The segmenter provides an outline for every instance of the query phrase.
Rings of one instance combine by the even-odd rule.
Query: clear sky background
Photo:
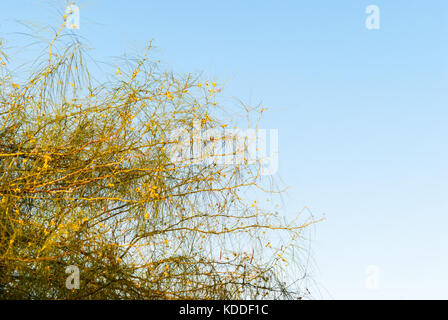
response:
[[[448,0],[338,0],[252,1],[233,0],[221,1],[84,0],[75,2],[81,9],[80,29],[76,31],[94,50],[94,56],[107,58],[142,49],[153,38],[158,58],[174,70],[180,72],[201,72],[226,84],[224,95],[237,97],[247,103],[262,103],[267,109],[262,127],[279,129],[280,176],[289,189],[285,199],[284,213],[293,216],[305,205],[317,216],[326,215],[326,220],[315,226],[311,233],[313,262],[310,289],[315,298],[357,299],[372,298],[448,298],[448,195],[447,30]],[[27,21],[57,26],[60,22],[57,9],[64,7],[64,1],[16,0],[2,2],[0,13],[0,38],[13,39],[15,32],[24,30],[17,21]],[[367,5],[377,5],[380,9],[380,30],[367,30],[365,25]],[[366,269],[371,264],[379,269],[379,288],[366,288]],[[14,43],[7,42],[14,50]]]

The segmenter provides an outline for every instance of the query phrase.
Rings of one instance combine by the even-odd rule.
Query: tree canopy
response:
[[[304,294],[297,280],[303,276],[299,240],[303,230],[312,220],[288,223],[274,210],[250,199],[250,195],[264,193],[269,197],[276,192],[269,177],[261,174],[263,162],[245,157],[249,146],[243,142],[243,149],[220,155],[208,152],[184,153],[180,160],[173,156],[179,151],[179,137],[171,133],[211,129],[221,132],[235,125],[230,115],[247,115],[247,119],[258,119],[261,113],[259,108],[221,106],[219,99],[221,90],[216,83],[191,74],[179,75],[163,70],[151,56],[151,47],[140,57],[123,59],[112,74],[99,81],[90,73],[82,44],[76,39],[67,36],[62,26],[47,43],[44,54],[28,64],[29,72],[16,74],[8,68],[7,51],[1,54],[0,118],[0,299],[184,299],[299,298]],[[80,271],[80,289],[67,289],[67,266],[77,266]],[[235,141],[235,136],[224,134],[197,141],[200,151],[212,144]],[[239,156],[238,161],[217,161],[228,156]],[[191,133],[186,142],[197,138]],[[256,127],[257,120],[248,126]]]

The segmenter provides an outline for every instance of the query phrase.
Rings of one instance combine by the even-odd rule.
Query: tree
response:
[[[93,81],[84,59],[84,48],[77,39],[67,38],[63,25],[48,43],[45,55],[35,60],[28,74],[21,74],[20,81],[8,68],[8,57],[2,53],[0,108],[0,298],[7,299],[175,299],[299,298],[302,294],[301,288],[290,281],[299,277],[300,261],[294,251],[302,229],[314,221],[308,220],[301,224],[288,224],[279,219],[275,211],[261,208],[258,203],[247,200],[247,195],[265,187],[264,177],[260,175],[261,162],[239,157],[240,161],[218,162],[219,158],[241,156],[249,149],[247,143],[241,144],[242,150],[233,150],[230,154],[194,153],[188,147],[179,149],[180,138],[172,132],[193,132],[195,127],[200,130],[221,130],[234,124],[225,109],[217,103],[220,90],[216,84],[192,75],[179,76],[163,70],[149,59],[150,48],[140,59],[127,59],[107,81]],[[78,266],[80,271],[80,290],[66,288],[67,266]],[[224,134],[196,142],[201,151],[212,144],[234,142],[235,136]],[[261,113],[247,108],[241,108],[250,117]],[[184,142],[195,142],[195,136],[190,134]]]

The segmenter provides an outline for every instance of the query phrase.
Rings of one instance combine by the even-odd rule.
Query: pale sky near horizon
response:
[[[285,198],[284,214],[294,214],[306,205],[317,217],[325,213],[326,220],[312,227],[311,238],[313,263],[310,289],[315,299],[448,299],[448,267],[448,187],[447,30],[448,2],[444,0],[373,0],[219,1],[86,0],[75,2],[80,8],[80,29],[76,30],[94,50],[95,56],[111,58],[132,48],[143,49],[150,39],[157,48],[157,56],[168,66],[178,72],[201,72],[226,84],[225,94],[253,104],[261,102],[267,109],[262,127],[279,129],[279,174],[284,184],[290,187]],[[57,11],[51,3],[59,3],[62,9],[64,1],[18,0],[4,2],[0,11],[0,35],[14,51],[13,40],[23,28],[18,21],[27,21],[58,26]],[[380,30],[368,30],[365,25],[366,7],[375,4],[380,10]],[[375,266],[379,271],[377,288],[366,288],[367,266]]]

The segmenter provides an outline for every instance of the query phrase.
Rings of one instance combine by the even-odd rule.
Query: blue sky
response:
[[[94,48],[95,56],[108,58],[144,48],[153,38],[158,58],[177,72],[201,72],[226,84],[224,94],[253,104],[261,102],[267,109],[262,127],[279,129],[280,178],[290,187],[285,198],[285,214],[295,214],[305,205],[317,216],[325,214],[327,219],[314,227],[311,234],[314,264],[310,289],[316,298],[412,298],[447,298],[448,276],[448,233],[445,229],[448,224],[448,167],[447,52],[447,1],[402,0],[210,1],[87,0],[75,2],[81,9],[80,29],[76,31]],[[0,14],[0,37],[8,39],[22,29],[18,20],[57,25],[59,16],[52,3],[64,7],[64,1],[16,0],[3,4]],[[380,30],[366,30],[367,5],[377,5],[380,9]],[[370,265],[378,266],[379,288],[366,289],[366,268]]]

